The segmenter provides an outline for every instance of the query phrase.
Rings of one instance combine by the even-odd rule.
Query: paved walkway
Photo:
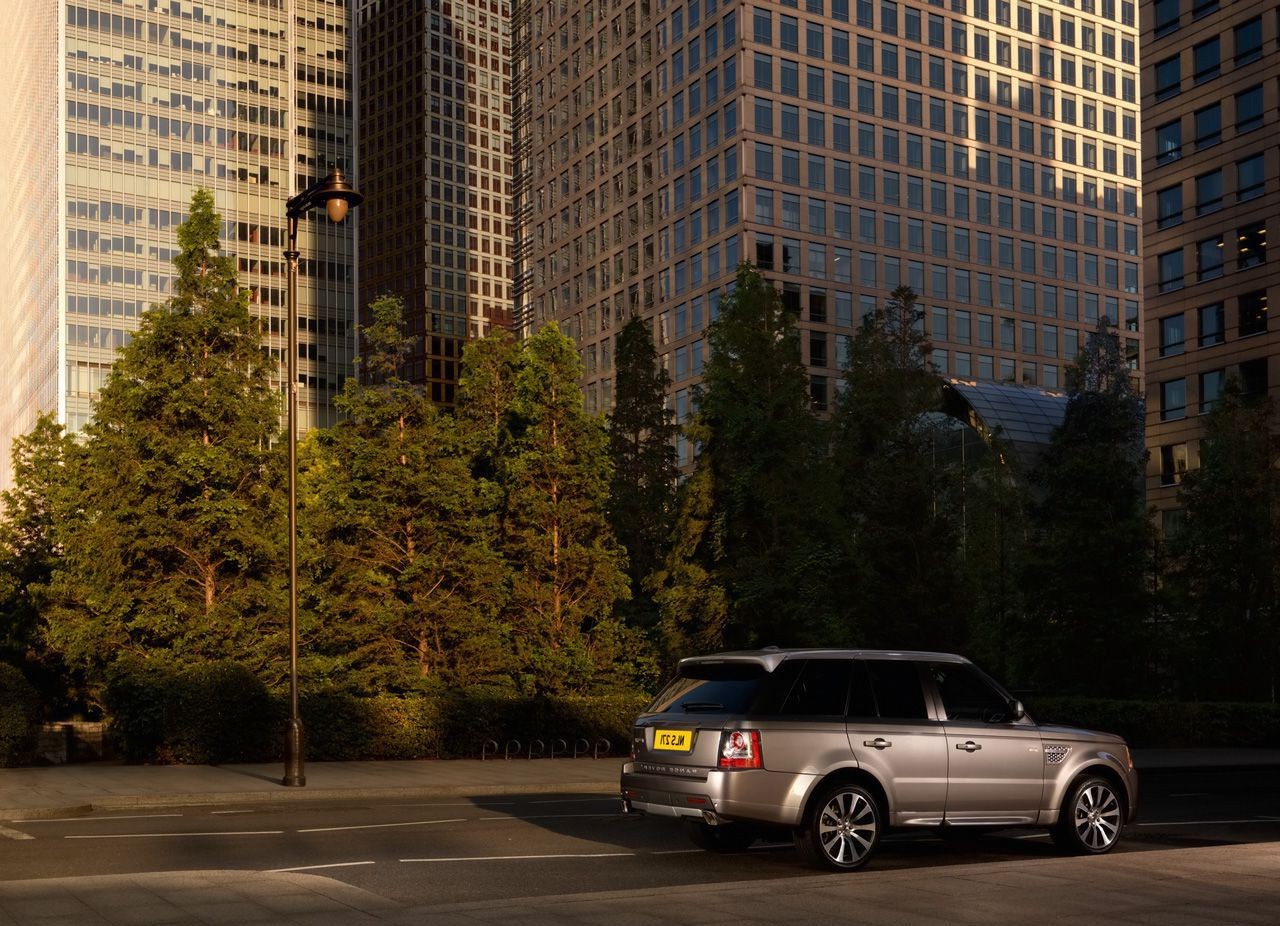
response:
[[[283,769],[279,763],[214,766],[134,766],[100,763],[0,770],[0,821],[69,815],[97,810],[214,803],[278,802],[390,797],[435,797],[550,792],[614,793],[617,788],[621,759],[439,760],[310,763],[306,766],[307,786],[287,789],[280,782]],[[1140,771],[1158,772],[1176,769],[1275,768],[1280,774],[1280,750],[1245,749],[1205,750],[1135,750],[1135,763]]]
[[[137,924],[210,924],[316,926],[369,924],[447,926],[518,922],[525,926],[694,926],[723,923],[964,924],[1149,924],[1153,926],[1192,926],[1229,923],[1274,926],[1280,914],[1280,849],[1273,843],[1124,853],[1095,858],[1056,858],[956,865],[930,869],[879,871],[874,866],[852,875],[819,875],[791,879],[688,886],[407,908],[371,893],[328,878],[311,875],[213,871],[0,882],[0,925],[39,923],[133,926]]]

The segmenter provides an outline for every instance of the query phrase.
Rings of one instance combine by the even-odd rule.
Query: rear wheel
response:
[[[686,818],[685,823],[686,831],[692,843],[699,848],[706,851],[725,854],[746,851],[759,835],[754,827],[740,823],[724,823],[713,826],[702,821]]]
[[[874,795],[866,789],[856,784],[838,784],[821,792],[809,810],[803,827],[796,832],[796,845],[810,863],[829,870],[852,871],[866,864],[878,844],[883,828],[881,809]]]
[[[1072,854],[1102,854],[1111,850],[1118,841],[1123,821],[1123,806],[1119,792],[1113,782],[1101,777],[1085,777],[1074,783],[1067,793],[1059,821],[1053,832],[1054,843],[1061,849]]]

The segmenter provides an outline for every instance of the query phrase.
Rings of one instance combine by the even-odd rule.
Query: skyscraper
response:
[[[510,28],[508,0],[362,0],[358,11],[360,177],[366,198],[360,245],[360,304],[386,294],[402,297],[413,342],[404,376],[427,387],[433,401],[453,405],[463,343],[510,322],[511,229]]]
[[[1145,305],[1147,389],[1148,497],[1166,522],[1180,519],[1176,488],[1186,470],[1198,468],[1203,416],[1213,409],[1228,377],[1236,377],[1246,394],[1274,397],[1280,384],[1280,370],[1272,374],[1280,348],[1280,326],[1269,323],[1269,295],[1280,290],[1280,265],[1268,259],[1268,231],[1280,224],[1280,145],[1276,142],[1280,9],[1276,0],[1250,4],[1220,4],[1215,0],[1159,0],[1145,6],[1143,27],[1145,163],[1147,286]]]
[[[289,196],[351,155],[347,13],[344,0],[203,0],[30,0],[7,12],[19,18],[0,38],[0,72],[6,88],[3,180],[13,210],[0,269],[7,290],[0,316],[8,363],[0,407],[1,485],[10,482],[8,451],[12,438],[30,428],[38,412],[51,411],[73,431],[84,425],[118,348],[129,340],[143,310],[169,296],[176,231],[196,186],[211,188],[224,222],[224,247],[235,256],[269,350],[282,359],[285,347],[284,204]],[[333,420],[332,399],[352,359],[352,229],[327,225],[322,218],[305,220],[301,231],[300,420],[303,428]]]
[[[655,339],[675,381],[675,410],[683,417],[705,356],[703,333],[740,261],[748,259],[776,283],[801,322],[814,406],[828,407],[848,344],[864,315],[901,283],[918,292],[938,369],[953,377],[1064,386],[1064,368],[1101,315],[1120,328],[1133,366],[1139,358],[1138,114],[1135,4],[1110,0],[1053,3],[1018,0],[931,0],[917,5],[893,0],[772,0],[744,3],[709,0],[527,0],[514,10],[517,257],[518,324],[526,328],[556,318],[581,345],[587,408],[602,411],[611,405],[611,339],[624,319],[637,313],[654,321]]]

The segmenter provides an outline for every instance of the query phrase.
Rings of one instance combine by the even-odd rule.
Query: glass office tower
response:
[[[5,375],[0,423],[7,485],[8,445],[42,411],[54,411],[72,431],[84,425],[118,348],[128,341],[146,307],[164,301],[171,291],[176,233],[196,186],[211,188],[224,222],[224,248],[235,256],[268,350],[282,360],[287,341],[284,268],[285,200],[336,163],[349,167],[352,154],[348,14],[343,0],[31,0],[17,5],[20,25],[0,38],[0,70],[7,88],[22,88],[3,102],[13,116],[2,141],[7,199],[21,204],[8,231],[12,244],[0,258],[10,296],[0,308],[7,355],[18,358]],[[304,428],[333,421],[332,401],[352,358],[352,226],[330,227],[320,215],[302,222],[299,298],[300,425]]]
[[[1101,315],[1118,327],[1135,369],[1139,352],[1138,75],[1135,4],[1126,0],[922,0],[916,4],[891,0],[522,0],[513,12],[518,322],[527,329],[556,318],[577,339],[583,354],[587,408],[603,411],[612,405],[612,339],[626,317],[652,319],[656,341],[674,381],[675,410],[683,418],[706,356],[704,332],[740,262],[748,259],[774,281],[800,320],[813,405],[828,408],[849,343],[864,315],[902,283],[918,292],[937,368],[948,376],[1062,388],[1065,369]]]

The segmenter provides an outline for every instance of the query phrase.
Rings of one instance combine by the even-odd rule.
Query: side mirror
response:
[[[1022,720],[1026,716],[1026,712],[1024,706],[1021,701],[1015,700],[1009,703],[1011,718],[1014,722]]]

